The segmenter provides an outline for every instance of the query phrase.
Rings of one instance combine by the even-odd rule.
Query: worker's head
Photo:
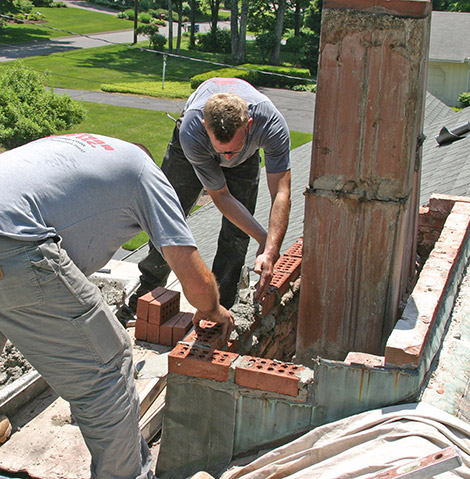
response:
[[[247,102],[238,95],[230,93],[218,93],[211,96],[207,101],[204,107],[204,124],[212,144],[217,152],[229,159],[239,153],[244,147],[247,133],[252,121],[249,115],[248,106]]]
[[[150,151],[145,145],[138,143],[133,142],[133,144],[137,146],[142,150],[153,160],[154,160],[153,156]]]

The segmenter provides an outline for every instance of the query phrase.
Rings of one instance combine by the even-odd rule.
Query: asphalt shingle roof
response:
[[[420,200],[420,204],[426,204],[433,193],[437,193],[462,196],[470,196],[470,131],[463,138],[452,143],[439,146],[435,138],[444,126],[451,130],[470,121],[470,107],[457,112],[452,112],[441,117],[435,117],[433,122],[425,125],[424,133],[427,137],[423,145],[423,155]]]

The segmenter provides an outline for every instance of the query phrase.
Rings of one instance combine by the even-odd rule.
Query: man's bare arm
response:
[[[261,276],[258,285],[256,295],[258,299],[262,298],[266,293],[272,278],[274,265],[280,254],[280,249],[288,226],[291,202],[291,179],[290,170],[279,173],[267,173],[267,180],[272,202],[267,238],[264,249],[259,248],[255,264],[255,271]]]
[[[194,316],[193,323],[198,326],[200,320],[204,319],[216,322],[222,324],[222,331],[223,339],[227,341],[234,326],[234,322],[231,313],[219,303],[219,296],[217,284],[214,276],[202,260],[196,248],[191,246],[167,246],[162,248],[162,252],[166,260],[178,278],[182,286],[184,294],[187,299],[197,310]]]
[[[243,204],[238,201],[230,192],[226,185],[224,187],[218,190],[208,190],[208,194],[210,195],[216,206],[226,218],[251,237],[255,239],[260,245],[265,245],[267,234],[263,227],[259,224]]]

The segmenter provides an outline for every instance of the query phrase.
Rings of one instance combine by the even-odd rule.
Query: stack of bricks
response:
[[[279,299],[288,291],[290,284],[296,280],[300,276],[303,250],[303,238],[301,237],[281,256],[274,266],[274,272],[268,292],[265,297],[261,302],[261,315],[265,316],[279,303]]]
[[[169,346],[175,346],[187,333],[192,325],[193,313],[180,312],[180,292],[159,287],[144,295],[138,299],[137,310],[137,318],[135,332],[136,339],[158,344]]]
[[[192,331],[170,352],[168,360],[169,372],[191,377],[207,379],[223,382],[227,381],[233,382],[239,387],[256,389],[296,397],[305,389],[304,381],[301,377],[306,368],[287,362],[238,354],[236,351],[237,343],[229,343],[227,348],[221,341],[221,325],[208,321],[201,321],[199,325]],[[288,291],[290,284],[300,277],[303,241],[300,237],[276,263],[269,293],[261,304],[263,316],[272,311],[279,303],[279,299]]]

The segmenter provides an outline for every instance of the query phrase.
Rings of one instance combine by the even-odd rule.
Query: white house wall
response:
[[[427,90],[442,101],[449,106],[460,106],[458,98],[461,93],[470,90],[469,80],[470,74],[470,63],[435,62],[430,59],[428,70]]]

